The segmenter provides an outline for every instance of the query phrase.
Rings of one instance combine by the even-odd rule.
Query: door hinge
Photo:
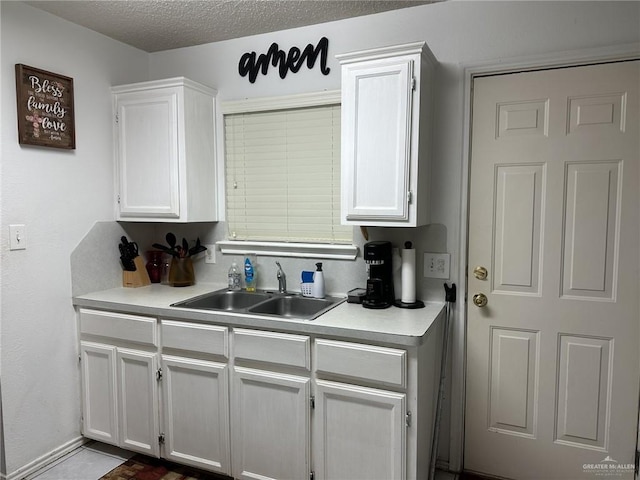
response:
[[[314,480],[315,476],[315,475],[313,471],[310,471],[309,478],[310,480]]]
[[[159,444],[164,444],[165,442],[165,437],[164,433],[162,433],[158,436],[158,440]]]
[[[411,90],[414,91],[416,90],[417,83],[416,78],[417,77],[413,76],[411,82]]]
[[[78,361],[80,364],[82,360],[82,356],[80,353],[78,356]]]
[[[316,397],[312,396],[310,398],[310,407],[312,410],[315,409],[315,398]]]
[[[411,415],[412,415],[410,411],[408,411],[405,416],[405,423],[407,427],[410,427],[411,425],[411,419],[412,421]]]
[[[636,477],[637,477],[640,469],[640,451],[636,450],[635,455],[635,467],[634,472]]]
[[[119,116],[117,113],[115,116],[115,120],[116,124],[119,124]]]
[[[121,202],[121,198],[119,194],[117,197],[117,203],[120,204]]]
[[[407,194],[407,203],[410,204],[412,203],[412,191],[408,191]]]
[[[163,376],[162,368],[159,368],[156,373],[156,377],[157,381],[161,381]]]

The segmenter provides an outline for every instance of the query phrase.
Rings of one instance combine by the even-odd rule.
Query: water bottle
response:
[[[228,272],[228,290],[241,290],[241,274],[237,264],[233,262]]]

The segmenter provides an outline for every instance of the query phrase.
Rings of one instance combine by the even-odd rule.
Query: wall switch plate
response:
[[[9,225],[10,233],[9,240],[10,238],[10,250],[19,250],[26,249],[26,230],[25,225],[21,224],[15,224],[13,225]]]
[[[450,275],[450,254],[446,253],[424,253],[424,277],[426,278],[449,279]]]
[[[214,244],[206,244],[208,245],[203,245],[208,249],[204,252],[205,254],[205,263],[211,264],[215,264],[216,262],[216,245]]]

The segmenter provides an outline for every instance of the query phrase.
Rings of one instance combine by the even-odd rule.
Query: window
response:
[[[340,116],[339,93],[331,92],[317,101],[318,96],[300,96],[258,101],[252,105],[250,101],[225,105],[225,163],[227,219],[230,239],[250,241],[348,244],[352,242],[352,227],[340,225]]]

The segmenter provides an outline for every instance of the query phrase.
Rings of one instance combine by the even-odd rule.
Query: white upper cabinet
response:
[[[178,78],[113,87],[115,118],[115,151],[117,170],[117,221],[194,222],[218,221],[216,193],[215,136],[215,90],[184,78]]]
[[[398,226],[407,227],[424,225],[429,222],[430,139],[433,79],[436,61],[426,45],[422,42],[392,47],[337,55],[342,67],[342,201],[341,216],[343,224],[378,226]]]

